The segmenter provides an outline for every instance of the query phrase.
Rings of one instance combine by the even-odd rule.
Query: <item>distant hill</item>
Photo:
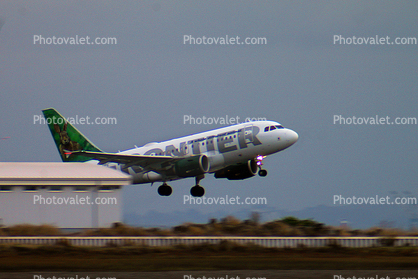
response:
[[[125,213],[123,217],[125,223],[130,225],[148,227],[169,227],[189,222],[198,223],[207,223],[209,219],[214,218],[220,219],[228,215],[231,215],[241,220],[248,219],[251,213],[255,211],[260,213],[261,217],[261,222],[265,222],[282,218],[286,216],[293,216],[303,219],[312,219],[330,225],[336,226],[340,225],[341,221],[346,221],[349,227],[356,229],[364,229],[377,226],[395,227],[405,229],[410,228],[409,218],[412,216],[405,206],[395,205],[370,205],[330,206],[320,205],[315,207],[305,208],[301,210],[294,211],[280,210],[270,206],[254,207],[237,211],[232,213],[221,210],[209,213],[204,213],[194,209],[183,211],[175,211],[167,213],[158,212],[153,210],[147,212],[143,214],[132,213]]]

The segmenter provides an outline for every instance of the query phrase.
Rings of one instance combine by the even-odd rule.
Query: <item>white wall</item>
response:
[[[122,203],[121,192],[122,188],[109,191],[93,191],[91,186],[87,191],[77,192],[73,186],[64,186],[61,192],[51,191],[49,186],[42,187],[38,187],[36,191],[24,191],[25,186],[12,186],[12,191],[0,191],[0,212],[1,224],[8,226],[10,225],[27,223],[30,224],[50,224],[62,228],[89,228],[96,227],[98,222],[98,227],[109,227],[113,222],[122,222]],[[88,202],[92,203],[96,197],[103,198],[112,198],[112,200],[106,204],[81,204],[81,197],[87,200],[87,196],[91,198]],[[37,197],[41,197],[46,199],[46,201],[51,201],[55,197],[56,203],[61,202],[63,204],[42,204],[33,200]],[[73,204],[78,199],[79,204]],[[65,199],[67,199],[67,204],[65,204]]]

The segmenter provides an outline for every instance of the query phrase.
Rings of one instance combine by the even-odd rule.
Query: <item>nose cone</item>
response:
[[[298,135],[295,131],[288,129],[286,131],[285,142],[286,140],[286,148],[294,144],[298,139]]]
[[[288,141],[292,144],[294,144],[298,139],[298,135],[295,131],[291,130],[290,129],[287,133],[288,137]]]

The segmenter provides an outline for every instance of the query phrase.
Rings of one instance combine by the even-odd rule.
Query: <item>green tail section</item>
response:
[[[59,113],[53,108],[50,108],[42,110],[47,124],[51,132],[53,138],[61,157],[63,162],[83,162],[87,161],[92,160],[91,158],[79,155],[69,155],[73,151],[90,151],[103,152],[92,143],[80,132],[69,122]]]

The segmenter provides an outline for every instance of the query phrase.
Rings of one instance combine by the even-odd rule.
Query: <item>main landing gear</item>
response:
[[[263,177],[267,176],[267,170],[261,168],[263,164],[262,161],[265,157],[265,156],[260,155],[256,157],[257,165],[259,168],[259,173],[258,171],[259,176]]]
[[[171,186],[170,186],[164,182],[161,186],[158,187],[158,194],[162,196],[170,196],[172,194],[172,190]]]
[[[196,176],[196,185],[191,188],[190,193],[193,197],[202,197],[205,193],[205,189],[199,185],[200,180],[202,180],[205,176],[203,175],[199,175],[201,176]]]
[[[196,185],[191,188],[190,193],[193,197],[202,197],[205,193],[205,189],[199,185],[200,180],[201,180],[206,176],[202,175],[201,175],[196,177]],[[162,196],[170,196],[172,193],[172,187],[168,185],[168,184],[164,182],[161,186],[158,187],[158,194]]]

